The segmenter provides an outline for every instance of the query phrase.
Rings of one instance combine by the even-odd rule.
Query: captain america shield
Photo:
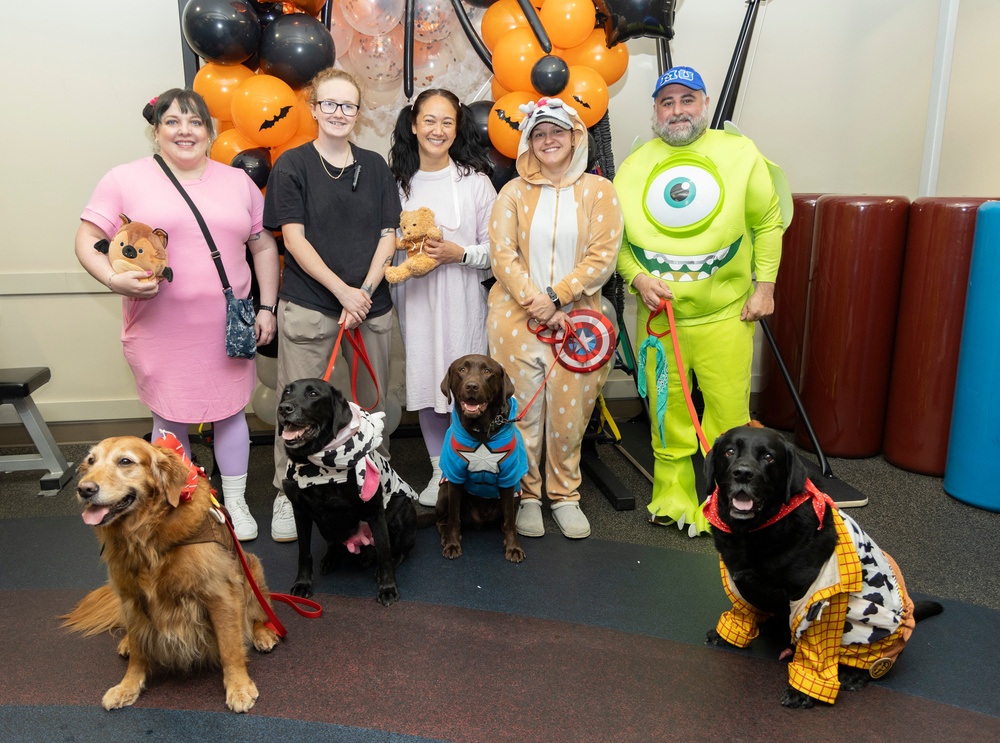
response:
[[[573,332],[565,342],[560,342],[552,346],[553,352],[564,367],[574,372],[589,372],[599,368],[609,361],[613,355],[616,347],[616,333],[609,319],[600,312],[587,309],[579,309],[568,313]]]

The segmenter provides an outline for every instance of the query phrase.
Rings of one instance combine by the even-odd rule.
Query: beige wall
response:
[[[2,213],[5,232],[0,273],[0,366],[49,365],[54,379],[35,396],[48,421],[79,421],[145,417],[118,343],[120,302],[78,268],[71,245],[81,210],[98,179],[109,167],[149,153],[140,110],[146,99],[183,81],[177,4],[171,0],[140,2],[133,0],[59,0],[42,5],[18,2],[5,7],[1,131],[4,144]],[[940,0],[768,0],[763,9],[736,122],[770,158],[784,166],[794,191],[917,195]],[[1000,24],[1000,10],[995,0],[962,0],[941,166],[940,195],[994,195],[1000,163],[1000,140],[979,135],[979,128],[998,117],[993,77],[998,54],[991,40]],[[692,65],[702,71],[714,97],[721,85],[743,17],[743,3],[732,0],[682,0],[672,50],[675,63]],[[646,38],[628,42],[633,61],[624,79],[612,88],[611,118],[616,159],[621,162],[635,141],[649,138],[650,92],[656,73],[655,44]],[[362,132],[359,144],[385,152],[386,143]],[[0,424],[16,420],[8,408],[0,417]]]

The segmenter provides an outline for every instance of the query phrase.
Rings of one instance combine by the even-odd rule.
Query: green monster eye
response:
[[[721,209],[724,198],[724,188],[717,170],[710,160],[694,153],[681,153],[670,157],[650,174],[646,184],[643,205],[647,219],[661,231],[672,236],[682,237],[700,233],[707,228]]]

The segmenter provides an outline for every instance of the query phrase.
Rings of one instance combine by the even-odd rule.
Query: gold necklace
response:
[[[347,168],[353,161],[351,157],[352,153],[349,148],[348,161],[341,169],[338,175],[334,176],[327,167],[326,162],[318,148],[315,148],[319,157],[322,166],[327,175],[334,180],[339,180],[343,175]]]

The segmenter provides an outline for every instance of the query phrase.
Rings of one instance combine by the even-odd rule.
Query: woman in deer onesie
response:
[[[527,450],[529,469],[521,483],[522,491],[516,522],[518,534],[537,538],[545,534],[541,508],[544,489],[557,527],[568,538],[584,538],[590,535],[590,525],[579,505],[581,440],[610,368],[609,363],[588,372],[575,372],[557,363],[546,381],[546,375],[554,360],[553,345],[536,337],[538,330],[561,333],[571,311],[584,308],[600,312],[600,290],[613,273],[622,232],[622,215],[614,185],[603,177],[585,172],[588,159],[588,132],[574,109],[554,97],[526,105],[516,165],[518,176],[503,187],[494,206],[489,227],[492,271],[497,281],[489,294],[487,330],[490,353],[512,378],[524,417],[518,424]],[[527,404],[543,383],[544,390],[531,405]]]

